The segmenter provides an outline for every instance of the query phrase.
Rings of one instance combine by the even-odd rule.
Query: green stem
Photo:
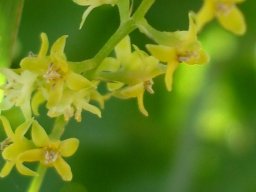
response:
[[[13,1],[3,0],[5,1],[0,1],[0,65],[3,66],[10,66],[13,54],[14,46],[19,27],[21,17],[24,3],[24,0],[11,0]]]
[[[28,192],[37,192],[39,191],[41,187],[46,174],[47,169],[48,168],[40,164],[37,171],[38,176],[35,176],[32,180],[28,189]],[[58,117],[60,118],[56,118],[52,131],[50,135],[51,138],[54,139],[59,139],[64,132],[65,128],[66,122],[63,117]]]
[[[38,170],[37,169],[38,176],[35,176],[32,181],[29,187],[28,192],[39,192],[40,189],[43,182],[44,178],[46,174],[47,168],[45,166],[39,165]]]
[[[156,0],[143,0],[143,1],[140,5],[136,11],[133,16],[134,20],[136,20],[136,22],[142,19],[144,19],[145,16],[148,11],[151,7],[155,1]]]
[[[132,17],[120,24],[119,28],[117,30],[110,38],[106,43],[95,56],[93,59],[87,60],[80,62],[75,63],[72,65],[72,69],[77,72],[79,73],[88,71],[88,69],[92,69],[96,70],[104,59],[109,55],[117,44],[126,36],[137,28],[137,24],[140,20],[144,19],[145,15],[155,1],[156,0],[143,0],[139,7],[137,9]],[[95,71],[91,71],[92,74]]]
[[[64,117],[59,117],[57,118],[56,118],[52,131],[50,135],[51,138],[56,139],[60,139],[60,138],[64,132],[66,123],[67,123],[64,119]]]

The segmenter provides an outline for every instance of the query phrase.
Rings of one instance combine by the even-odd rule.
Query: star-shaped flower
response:
[[[7,81],[0,87],[2,88],[4,97],[0,104],[0,110],[8,110],[14,106],[20,107],[26,119],[32,118],[31,117],[31,108],[30,103],[31,95],[34,89],[34,85],[36,78],[36,74],[33,73],[29,71],[22,71],[21,74],[16,73],[14,70],[6,68],[2,68],[0,71],[5,77]]]
[[[20,158],[19,165],[20,167],[24,167],[23,162],[34,162],[38,161],[45,166],[50,167],[54,167],[63,180],[68,181],[72,180],[72,172],[70,167],[67,162],[62,158],[65,157],[69,157],[73,155],[76,151],[78,147],[79,143],[79,140],[75,138],[72,138],[64,140],[63,141],[50,139],[45,131],[37,121],[33,121],[32,132],[32,139],[34,143],[37,148],[25,151],[25,152],[20,155],[19,160]]]
[[[152,94],[153,92],[152,87],[153,83],[152,79],[155,77],[164,73],[166,69],[165,65],[159,63],[157,59],[153,57],[148,55],[135,46],[133,52],[131,48],[131,44],[129,36],[126,36],[115,48],[115,52],[116,58],[113,57],[109,57],[105,59],[97,70],[98,78],[105,81],[109,82],[107,85],[109,90],[113,92],[109,94],[122,99],[137,98],[139,108],[142,113],[147,116],[148,114],[144,106],[143,101],[143,97],[145,90]]]
[[[203,49],[200,43],[197,38],[197,27],[195,23],[193,13],[189,13],[189,31],[164,32],[160,32],[155,30],[148,26],[148,33],[152,33],[152,38],[160,45],[153,45],[151,44],[146,46],[150,53],[155,57],[161,61],[167,63],[167,68],[165,78],[165,83],[168,90],[171,91],[172,88],[173,74],[176,69],[180,63],[193,64],[203,64],[208,62],[208,55]]]
[[[113,6],[119,1],[117,0],[72,0],[79,5],[84,6],[89,6],[85,11],[82,16],[82,22],[81,20],[80,26],[79,28],[81,29],[87,17],[93,9],[99,6],[101,6],[105,4],[109,4]]]
[[[74,91],[78,91],[81,89],[91,87],[93,86],[91,82],[81,75],[74,72],[71,69],[64,53],[64,49],[66,41],[67,36],[63,36],[56,40],[52,46],[50,51],[50,55],[47,55],[48,49],[48,39],[46,33],[41,33],[42,44],[38,56],[31,56],[24,58],[21,62],[21,68],[24,70],[28,70],[38,75],[38,82],[39,90],[43,91],[45,99],[47,102],[47,108],[53,107],[59,103],[62,98],[64,90],[67,89]]]
[[[32,141],[28,139],[24,136],[30,127],[32,120],[28,120],[26,121],[18,127],[16,129],[14,133],[12,129],[9,122],[4,116],[0,116],[0,119],[2,122],[4,130],[7,136],[7,138],[3,141],[2,146],[2,155],[6,162],[0,173],[0,177],[4,177],[8,175],[11,171],[15,164],[17,169],[21,174],[26,175],[36,176],[36,173],[24,166],[19,166],[19,162],[20,162],[19,156],[26,151],[31,149],[35,147]]]
[[[243,0],[204,0],[203,6],[202,7],[197,14],[196,20],[198,26],[198,30],[201,30],[205,24],[206,24],[215,18],[217,18],[220,24],[227,30],[232,32],[237,35],[242,35],[245,33],[246,29],[246,24],[242,12],[238,9],[236,4],[243,2],[245,1]]]
[[[65,91],[61,100],[56,106],[50,108],[49,107],[48,116],[52,117],[56,117],[62,115],[64,115],[64,119],[67,121],[72,117],[74,116],[77,121],[81,123],[82,118],[81,116],[82,110],[85,110],[97,115],[97,116],[101,117],[101,111],[95,106],[89,103],[89,102],[91,98],[91,90],[86,89],[82,89],[80,90],[75,92],[68,90]]]

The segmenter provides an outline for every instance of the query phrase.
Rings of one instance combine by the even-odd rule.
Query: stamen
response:
[[[152,80],[149,80],[144,82],[144,86],[145,90],[151,94],[154,94],[154,91],[152,87],[154,83]]]
[[[49,83],[50,83],[57,80],[61,78],[63,76],[58,72],[59,71],[55,69],[52,63],[48,66],[48,68],[46,72],[43,76],[46,80],[48,84]]]
[[[233,3],[231,4],[219,2],[219,3],[216,4],[216,7],[217,15],[223,15],[225,16],[229,14],[234,6],[235,6]]]
[[[58,152],[52,149],[48,149],[45,151],[44,158],[44,162],[46,165],[54,163],[57,159],[59,154]]]
[[[186,54],[182,54],[178,56],[178,61],[180,62],[184,62],[184,63],[188,62],[192,59],[196,60],[199,56],[198,52],[196,51],[188,51],[186,52],[184,53]]]

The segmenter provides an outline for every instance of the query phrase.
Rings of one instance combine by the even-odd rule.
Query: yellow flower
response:
[[[38,161],[45,166],[50,167],[54,167],[63,180],[68,181],[72,180],[72,172],[70,167],[67,163],[62,157],[69,157],[73,155],[76,151],[78,147],[79,143],[79,140],[75,138],[72,138],[64,140],[63,141],[50,139],[45,131],[37,121],[34,121],[33,123],[31,136],[34,143],[37,148],[29,150],[26,151],[19,156],[19,167],[24,167],[23,163],[26,162],[33,162]]]
[[[0,104],[0,110],[8,110],[14,106],[20,107],[26,119],[32,118],[31,117],[31,108],[30,103],[31,95],[34,89],[34,85],[36,78],[36,74],[33,73],[29,71],[24,71],[20,74],[16,73],[12,69],[2,68],[0,72],[5,76],[6,80],[5,84],[0,87],[3,91],[3,95],[4,95],[3,99]]]
[[[152,33],[152,38],[161,45],[150,45],[152,44],[146,46],[150,53],[155,57],[161,61],[167,63],[167,68],[165,78],[165,83],[168,90],[171,91],[172,88],[173,74],[176,69],[180,63],[184,63],[192,65],[195,64],[202,64],[207,63],[209,59],[207,53],[203,49],[200,43],[197,38],[197,30],[195,22],[194,23],[193,13],[189,13],[189,31],[177,31],[172,33],[164,32],[158,32],[148,26],[148,33]]]
[[[119,1],[117,0],[72,0],[79,5],[84,6],[89,6],[85,11],[82,16],[82,20],[80,24],[80,27],[79,28],[81,29],[87,17],[93,9],[97,7],[105,4],[109,4],[113,6]]]
[[[153,81],[151,80],[155,77],[164,73],[166,69],[165,65],[159,63],[157,59],[153,57],[148,55],[135,46],[134,47],[135,51],[131,51],[131,45],[129,36],[126,36],[115,48],[116,58],[109,57],[105,59],[97,70],[98,78],[105,81],[109,82],[107,85],[109,90],[113,92],[109,94],[122,99],[137,98],[139,108],[142,113],[147,116],[148,114],[144,106],[143,101],[143,97],[145,90],[152,94],[153,92],[152,87]]]
[[[36,103],[36,107],[32,107],[36,110],[33,111],[37,113],[38,105],[42,103],[46,100],[47,102],[46,108],[51,109],[57,107],[65,100],[64,96],[64,92],[78,92],[83,89],[83,90],[87,90],[96,89],[95,85],[81,75],[74,72],[69,67],[70,63],[66,59],[66,57],[64,53],[64,49],[67,36],[63,36],[56,40],[52,47],[50,51],[50,56],[47,55],[48,47],[48,39],[45,33],[42,33],[41,36],[42,40],[42,44],[38,56],[31,56],[24,58],[21,62],[21,68],[24,70],[28,70],[38,75],[37,82],[38,87],[39,85],[38,91],[33,98],[33,103]],[[64,113],[64,111],[60,113]]]
[[[217,18],[221,25],[227,30],[232,32],[237,35],[242,35],[245,33],[246,29],[246,24],[242,12],[238,9],[236,4],[243,2],[245,0],[204,0],[204,3],[202,7],[197,14],[197,19],[196,17],[198,28],[198,30],[201,30],[205,24],[206,24],[215,18]]]
[[[64,115],[64,119],[67,121],[72,117],[74,116],[77,121],[79,122],[82,120],[81,115],[82,110],[85,110],[97,115],[101,118],[101,111],[95,106],[91,104],[89,104],[91,91],[87,89],[82,89],[80,90],[75,92],[68,90],[64,91],[63,96],[60,102],[56,105],[50,108],[49,107],[48,116],[52,117],[56,117],[62,115]]]
[[[12,130],[9,122],[4,116],[0,116],[0,120],[2,121],[3,127],[7,136],[7,137],[3,142],[1,146],[2,146],[2,155],[6,162],[0,173],[0,177],[4,177],[8,175],[11,171],[15,164],[17,169],[21,174],[26,175],[30,175],[35,176],[36,174],[31,170],[24,166],[23,167],[19,166],[19,160],[20,162],[19,156],[26,151],[32,149],[34,146],[33,142],[25,137],[24,136],[30,127],[32,120],[28,120],[16,128],[15,132]]]

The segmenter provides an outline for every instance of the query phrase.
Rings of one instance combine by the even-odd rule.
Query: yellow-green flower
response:
[[[14,106],[20,107],[26,119],[32,118],[31,117],[31,108],[30,103],[31,95],[34,89],[34,85],[36,78],[36,74],[33,73],[29,71],[22,71],[20,75],[12,70],[13,69],[2,68],[0,71],[5,77],[6,78],[6,82],[0,87],[2,88],[4,97],[0,104],[0,110],[8,110]]]
[[[54,167],[63,180],[68,181],[72,180],[72,172],[70,167],[67,162],[62,158],[65,157],[69,157],[73,155],[76,151],[78,147],[79,143],[79,140],[75,138],[72,138],[64,140],[63,141],[50,139],[45,131],[37,121],[34,121],[33,123],[31,135],[34,143],[37,148],[29,150],[26,151],[19,156],[19,165],[20,167],[24,167],[23,162],[34,162],[38,161],[45,166],[50,167]]]
[[[56,117],[62,115],[64,115],[64,119],[67,121],[72,117],[74,116],[79,123],[82,119],[81,114],[83,109],[97,115],[101,118],[101,111],[95,106],[89,103],[90,99],[91,99],[90,95],[91,91],[87,89],[82,89],[76,92],[68,90],[64,91],[63,96],[59,103],[56,105],[52,107],[50,107],[48,112],[48,116],[52,117]]]
[[[198,30],[201,30],[205,24],[206,24],[215,18],[217,18],[220,24],[227,30],[233,32],[233,33],[238,35],[242,35],[245,33],[246,29],[246,24],[242,12],[238,9],[236,4],[246,1],[244,0],[204,0],[203,6],[202,7],[197,14],[197,19],[196,17],[198,28]]]
[[[167,68],[165,78],[165,83],[168,90],[171,91],[172,88],[173,74],[176,69],[180,63],[184,63],[192,65],[195,64],[203,64],[208,62],[208,55],[203,49],[200,43],[197,38],[197,27],[193,17],[193,13],[189,13],[189,30],[185,31],[167,32],[157,32],[150,28],[149,28],[147,33],[152,33],[152,38],[160,45],[150,45],[152,44],[146,46],[150,53],[155,57],[161,61],[167,63]]]
[[[109,82],[107,85],[109,90],[112,91],[111,95],[122,99],[137,98],[140,111],[147,116],[148,114],[144,106],[143,101],[143,97],[145,90],[152,94],[153,92],[152,87],[153,81],[151,80],[155,77],[164,73],[166,69],[165,65],[159,63],[157,59],[153,57],[148,55],[135,46],[134,47],[134,51],[131,50],[131,45],[129,36],[126,36],[115,48],[116,58],[110,57],[106,58],[102,63],[98,69],[97,74],[99,79]]]
[[[0,116],[0,119],[2,122],[4,130],[7,136],[7,138],[3,141],[2,146],[2,155],[4,159],[6,162],[0,173],[0,177],[3,177],[8,176],[15,164],[17,169],[21,174],[25,175],[29,175],[34,176],[37,174],[31,170],[24,166],[19,166],[19,162],[20,162],[19,156],[26,151],[31,149],[35,147],[34,146],[33,142],[25,137],[24,136],[30,127],[32,120],[28,120],[16,128],[15,132],[14,133],[12,129],[9,122],[4,116]]]
[[[70,69],[69,64],[64,53],[64,49],[66,41],[67,36],[63,36],[56,40],[52,46],[50,51],[50,55],[47,55],[48,49],[48,39],[46,33],[41,33],[42,44],[38,56],[31,56],[24,58],[21,62],[21,68],[24,70],[28,70],[38,75],[38,83],[39,89],[47,102],[47,108],[53,107],[58,104],[61,100],[63,95],[64,90],[67,89],[74,91],[78,91],[85,88],[93,87],[91,82],[81,75],[74,72]]]
[[[82,16],[82,20],[80,24],[80,29],[81,29],[87,17],[93,9],[99,6],[101,6],[105,4],[109,4],[113,6],[119,1],[117,0],[72,0],[79,5],[84,6],[89,6],[85,11]]]

